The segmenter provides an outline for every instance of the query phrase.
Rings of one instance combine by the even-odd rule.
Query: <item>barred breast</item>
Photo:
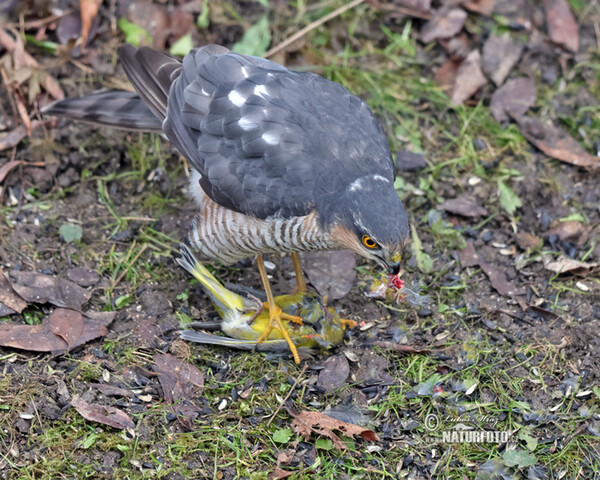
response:
[[[200,207],[201,211],[190,227],[189,236],[190,243],[204,259],[229,264],[263,253],[282,253],[334,249],[338,247],[319,226],[314,212],[304,216],[294,217],[289,219],[279,218],[259,219],[230,210],[212,201],[199,187],[197,181],[198,175],[195,171],[191,179],[191,192]]]

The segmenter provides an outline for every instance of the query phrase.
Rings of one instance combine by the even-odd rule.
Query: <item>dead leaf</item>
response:
[[[431,9],[431,0],[395,0],[389,3],[400,5],[405,8],[418,14],[417,16],[425,14],[430,13]]]
[[[89,300],[91,293],[71,281],[48,275],[41,274],[34,272],[23,272],[14,270],[10,272],[9,276],[13,289],[22,297],[27,301],[31,303],[51,303],[59,307],[65,307],[80,311],[83,304]]]
[[[498,122],[508,121],[511,117],[521,117],[534,105],[537,97],[535,84],[531,79],[524,77],[512,79],[495,91],[491,98],[490,108],[493,116]]]
[[[571,221],[556,222],[546,233],[547,236],[556,235],[562,241],[571,241],[580,246],[585,244],[589,238],[593,228],[585,225],[580,222],[571,220]]]
[[[534,235],[527,232],[520,231],[516,235],[516,240],[519,247],[524,250],[532,250],[536,248],[541,245],[542,239]]]
[[[14,313],[20,313],[28,306],[27,302],[18,295],[12,288],[9,284],[3,273],[2,269],[0,269],[0,303],[10,311],[1,316],[8,315]]]
[[[49,331],[53,334],[59,337],[66,342],[68,351],[75,347],[84,330],[84,323],[82,314],[76,311],[67,309],[56,308],[48,318]]]
[[[27,128],[23,125],[19,125],[9,132],[5,134],[0,136],[0,151],[16,146],[20,141],[28,135]],[[47,121],[33,120],[31,123],[31,128],[33,132],[39,127],[49,122]],[[6,167],[6,163],[2,168]],[[22,162],[21,160],[16,162]],[[7,172],[3,174],[6,175]]]
[[[496,0],[466,0],[460,4],[466,9],[480,14],[486,16],[490,16],[493,12]]]
[[[521,132],[525,137],[529,141],[547,155],[573,165],[584,167],[597,168],[600,159],[590,154],[569,135],[562,128],[543,122],[536,118],[528,116],[521,116],[519,117],[513,117],[519,125]]]
[[[463,60],[458,69],[457,74],[453,89],[451,94],[451,98],[454,104],[459,105],[475,94],[480,88],[487,84],[487,79],[484,75],[481,68],[481,57],[478,50],[474,50]]]
[[[93,22],[97,15],[99,7],[103,0],[80,0],[81,30],[82,47],[86,46],[89,34],[92,27]]]
[[[494,83],[498,86],[502,85],[505,80],[519,60],[523,51],[523,44],[517,40],[513,40],[510,34],[506,33],[500,36],[491,34],[486,41],[483,48],[482,65],[483,70]]]
[[[600,263],[587,262],[583,262],[560,255],[557,259],[553,259],[550,255],[544,255],[543,258],[544,267],[548,270],[558,274],[567,273],[580,276],[586,276],[590,274],[600,266]]]
[[[100,275],[95,271],[82,267],[74,267],[67,270],[67,276],[70,281],[72,281],[82,287],[88,287],[96,285],[100,279]]]
[[[89,342],[97,338],[105,336],[108,332],[107,326],[113,321],[117,314],[117,312],[98,312],[88,311],[83,313],[84,319],[84,326],[83,331],[73,348]]]
[[[118,429],[122,430],[126,429],[132,432],[135,427],[135,424],[129,416],[124,412],[114,407],[95,404],[90,403],[82,399],[79,395],[75,395],[71,400],[71,404],[82,417],[89,421],[92,421]]]
[[[302,254],[302,260],[304,269],[312,284],[321,296],[327,296],[329,300],[339,299],[344,297],[350,290],[356,278],[356,259],[355,254],[348,250],[341,250],[337,251],[309,252]]]
[[[435,82],[442,90],[448,94],[451,92],[454,86],[459,67],[461,62],[452,59],[448,59],[440,68],[438,68],[435,74]]]
[[[343,355],[337,355],[328,358],[323,364],[323,368],[319,373],[317,381],[317,385],[323,388],[326,393],[331,393],[345,384],[349,374],[349,364],[347,358]]]
[[[334,431],[345,436],[359,436],[364,440],[370,442],[379,442],[380,440],[376,433],[372,431],[356,425],[340,421],[320,412],[309,411],[305,411],[295,414],[291,409],[287,409],[290,414],[294,419],[290,427],[299,435],[303,437],[308,441],[312,433],[331,439],[335,448],[344,451],[347,447],[343,440]]]
[[[462,195],[456,198],[444,201],[439,207],[441,209],[449,212],[453,214],[465,217],[475,217],[488,215],[487,210],[475,199],[466,195]]]
[[[167,40],[171,32],[171,20],[166,6],[155,3],[150,3],[145,0],[135,0],[127,3],[127,19],[138,26],[144,29],[149,34],[152,39],[152,47],[159,50],[164,50],[166,45]],[[214,10],[211,4],[211,20],[216,21],[213,16]],[[143,42],[147,41],[144,35]]]
[[[158,354],[153,357],[155,364],[155,370],[158,376],[163,392],[164,398],[167,403],[172,404],[180,400],[190,400],[202,393],[204,386],[204,375],[194,366],[169,354]]]
[[[67,309],[57,308],[52,314],[44,319],[40,325],[0,324],[0,346],[15,348],[29,351],[50,352],[57,354],[61,352],[70,350],[108,333],[106,327],[114,318],[117,312],[90,312],[84,315],[76,311]]]
[[[458,253],[460,262],[463,267],[479,266],[489,279],[492,286],[499,294],[508,296],[515,300],[523,310],[527,310],[527,305],[523,297],[524,293],[523,288],[518,287],[508,280],[505,274],[495,266],[487,262],[480,254],[476,252],[472,241],[469,241],[464,249]]]
[[[579,44],[579,39],[578,28],[567,0],[544,0],[543,4],[546,11],[546,20],[551,40],[555,43],[565,47],[574,53],[578,52]]]
[[[423,43],[428,43],[434,40],[450,38],[460,32],[466,20],[467,16],[466,12],[459,8],[442,8],[435,12],[433,18],[424,25],[420,32],[420,38]]]

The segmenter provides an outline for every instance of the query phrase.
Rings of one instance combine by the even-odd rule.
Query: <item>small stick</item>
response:
[[[355,7],[364,2],[366,0],[354,0],[351,2],[342,6],[319,19],[311,23],[297,32],[293,35],[268,51],[264,55],[265,59],[272,56],[276,53],[284,49],[291,44],[311,31],[317,28],[324,23],[340,15],[346,11]]]

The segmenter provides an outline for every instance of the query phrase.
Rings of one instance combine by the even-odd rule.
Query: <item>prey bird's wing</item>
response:
[[[157,117],[147,106],[137,93],[119,90],[106,90],[93,93],[83,97],[59,100],[43,108],[42,114],[60,116],[88,123],[103,125],[131,130],[150,131],[162,131],[162,123]]]
[[[259,344],[254,340],[244,340],[210,334],[199,331],[184,330],[180,333],[180,337],[184,340],[202,344],[217,345],[242,350],[251,351],[255,350],[265,352],[289,352],[289,345],[285,339],[281,339],[267,340]],[[295,340],[293,336],[291,340]]]

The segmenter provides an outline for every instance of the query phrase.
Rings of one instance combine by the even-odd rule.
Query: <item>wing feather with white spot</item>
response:
[[[191,51],[181,62],[147,48],[126,47],[123,57],[126,71],[136,89],[159,118],[164,118],[163,130],[175,146],[201,174],[201,187],[214,201],[230,209],[260,218],[276,215],[286,217],[305,215],[319,205],[331,203],[357,179],[367,175],[379,175],[393,181],[393,166],[386,138],[379,124],[366,105],[340,85],[313,74],[293,72],[269,60],[237,54],[222,47],[212,45]]]

